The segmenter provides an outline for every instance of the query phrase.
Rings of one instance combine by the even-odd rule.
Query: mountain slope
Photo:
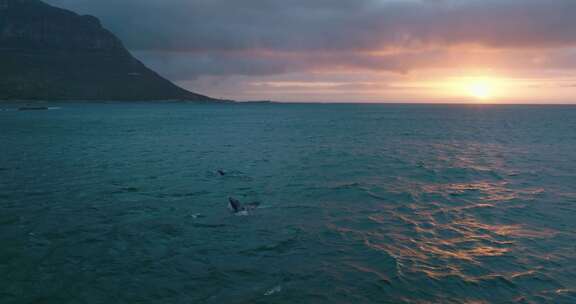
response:
[[[217,101],[211,98],[184,90],[148,68],[130,54],[119,39],[102,27],[98,19],[91,16],[81,16],[70,11],[54,7],[37,0],[0,0],[0,100],[170,100]]]

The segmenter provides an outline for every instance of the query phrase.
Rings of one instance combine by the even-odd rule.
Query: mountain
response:
[[[151,70],[131,55],[118,38],[103,27],[98,19],[92,16],[82,16],[70,11],[51,6],[39,0],[0,0],[0,100],[163,100],[218,101],[209,97],[193,93],[179,87]]]

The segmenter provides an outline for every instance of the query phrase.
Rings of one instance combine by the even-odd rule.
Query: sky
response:
[[[490,103],[576,103],[576,0],[238,0],[46,0],[50,4],[99,17],[105,26],[121,38],[133,54],[159,73],[188,89],[215,97],[239,100],[268,100],[298,102],[467,102]]]

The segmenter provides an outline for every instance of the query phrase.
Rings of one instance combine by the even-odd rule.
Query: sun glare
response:
[[[480,82],[474,82],[470,84],[467,88],[468,93],[470,96],[475,98],[479,100],[487,100],[493,97],[494,93],[494,86],[487,82],[483,81],[478,81]]]
[[[478,101],[489,101],[501,97],[505,81],[502,79],[493,78],[489,77],[472,77],[470,78],[465,78],[458,81],[458,91],[461,92],[462,96],[467,96],[472,98]]]

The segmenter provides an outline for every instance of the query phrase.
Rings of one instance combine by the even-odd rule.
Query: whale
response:
[[[236,198],[229,197],[228,202],[229,200],[229,204],[228,205],[230,209],[233,213],[238,213],[244,211],[246,211],[245,207],[241,204],[239,200],[235,199]]]
[[[258,208],[259,205],[260,207],[260,202],[255,202],[244,205],[238,200],[232,197],[228,197],[228,206],[232,213],[236,215],[248,215],[248,211]]]

